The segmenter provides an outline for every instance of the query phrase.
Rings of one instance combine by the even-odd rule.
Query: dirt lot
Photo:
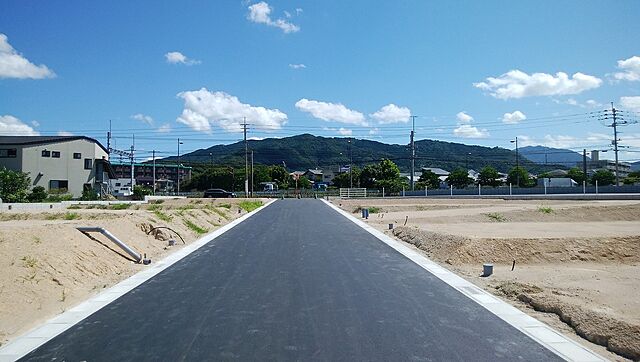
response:
[[[239,204],[242,200],[182,199],[139,205],[85,206],[73,206],[68,209],[45,212],[6,211],[0,213],[0,314],[0,345],[41,323],[143,269],[147,266],[136,263],[103,235],[93,233],[88,236],[75,229],[80,226],[95,226],[104,227],[131,247],[148,256],[152,261],[156,261],[192,242],[207,233],[247,213]],[[149,229],[159,226],[167,226],[174,230],[162,229],[147,236]],[[169,239],[177,240],[175,246],[169,246]],[[183,238],[186,244],[182,242],[178,234]]]
[[[414,245],[435,261],[556,328],[605,357],[616,360],[640,359],[640,244],[640,201],[525,201],[490,199],[373,199],[369,200],[334,200],[339,206],[360,216],[359,207],[371,208],[368,223],[390,235]],[[481,276],[483,263],[494,263],[494,274],[487,278]],[[394,231],[387,230],[390,223],[394,223]]]

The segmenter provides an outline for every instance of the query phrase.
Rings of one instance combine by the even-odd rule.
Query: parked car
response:
[[[221,189],[209,189],[204,192],[204,197],[207,198],[233,198],[238,196],[235,193],[231,192]]]

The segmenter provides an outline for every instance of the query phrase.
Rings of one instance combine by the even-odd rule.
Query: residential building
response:
[[[182,165],[179,167],[175,164],[166,164],[156,163],[155,168],[156,191],[165,192],[173,192],[178,175],[178,169],[180,176],[180,181],[182,182],[190,180],[192,175],[192,167]],[[153,173],[154,167],[152,163],[134,163],[134,185],[142,185],[153,189]],[[114,161],[112,164],[116,179],[128,179],[127,183],[131,188],[131,163]],[[120,181],[122,187],[123,183]]]
[[[109,179],[115,177],[109,161],[109,154],[106,148],[95,139],[84,136],[0,136],[0,166],[12,170],[28,173],[31,180],[31,187],[42,186],[49,192],[56,191],[69,193],[79,198],[84,190],[94,190],[101,195],[109,194]]]
[[[323,171],[318,169],[308,169],[308,170],[304,172],[303,176],[304,176],[312,182],[323,182]]]
[[[591,159],[587,161],[587,172],[589,176],[593,175],[597,171],[602,169],[611,171],[615,176],[616,170],[615,160],[599,159],[599,155],[600,151],[594,149],[591,153]],[[624,162],[618,162],[618,169],[619,177],[621,180],[626,177],[627,177],[630,172],[632,172],[631,168],[631,164]],[[581,168],[583,167],[583,163],[579,162],[576,166]]]

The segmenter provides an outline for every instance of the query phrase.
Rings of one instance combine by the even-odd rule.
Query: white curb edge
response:
[[[273,203],[276,200],[270,200],[266,204],[204,236],[172,254],[157,262],[152,263],[149,268],[139,272],[83,302],[27,332],[4,346],[0,347],[0,362],[14,361],[19,359],[91,315],[182,259],[226,232]]]
[[[339,213],[412,261],[464,295],[472,300],[554,353],[567,361],[586,362],[604,361],[608,360],[576,342],[566,337],[549,326],[514,307],[432,261],[425,256],[403,242],[394,239],[363,222],[352,215],[329,202],[323,199],[322,201]]]

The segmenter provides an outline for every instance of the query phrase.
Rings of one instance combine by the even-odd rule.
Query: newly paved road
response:
[[[26,356],[28,360],[104,361],[137,360],[376,360],[395,361],[418,360],[533,360],[538,361],[559,359],[555,355],[424,270],[318,200],[284,200],[276,202]]]

